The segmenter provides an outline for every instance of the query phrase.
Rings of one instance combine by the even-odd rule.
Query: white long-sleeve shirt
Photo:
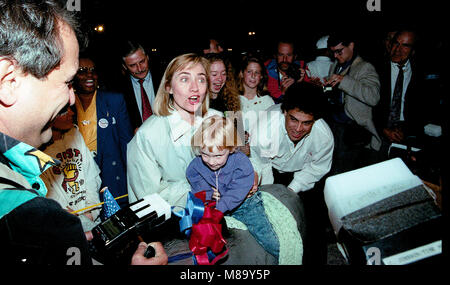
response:
[[[297,193],[311,189],[331,168],[334,143],[333,135],[329,127],[324,120],[320,119],[315,121],[310,133],[295,145],[290,139],[285,128],[285,117],[282,112],[279,103],[267,109],[267,113],[260,114],[259,118],[250,128],[250,142],[251,154],[250,159],[255,169],[260,177],[260,184],[273,184],[274,180],[272,169],[273,167],[281,172],[294,172],[294,177],[288,187]]]
[[[320,78],[322,82],[324,82],[324,78],[328,77],[329,71],[330,73],[330,68],[333,63],[333,62],[329,57],[325,56],[319,56],[314,59],[316,60],[307,63],[307,66],[310,73],[309,77],[316,77]]]
[[[182,119],[178,112],[173,112],[168,116],[152,116],[144,122],[127,146],[127,175],[129,199],[130,203],[150,194],[157,193],[172,206],[176,206],[185,207],[188,193],[191,187],[186,177],[186,169],[195,156],[191,148],[191,138],[204,119],[213,115],[218,115],[223,116],[222,113],[210,108],[208,112],[204,117],[196,117],[194,127]]]

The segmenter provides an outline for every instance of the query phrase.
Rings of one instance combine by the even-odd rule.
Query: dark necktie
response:
[[[399,71],[398,76],[396,81],[392,98],[389,118],[388,127],[395,127],[398,123],[400,121],[401,103],[402,96],[403,90],[403,82],[404,78],[403,67],[402,65],[398,65]]]
[[[139,81],[141,90],[142,108],[142,120],[143,122],[149,117],[152,115],[152,111],[150,103],[143,85],[144,80],[142,79],[137,80]]]

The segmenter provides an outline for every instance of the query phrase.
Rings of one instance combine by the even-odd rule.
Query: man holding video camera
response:
[[[49,141],[52,135],[51,124],[67,104],[73,104],[75,100],[71,82],[78,69],[78,55],[79,49],[76,33],[78,26],[73,16],[55,0],[24,0],[20,1],[0,0],[0,136],[1,140],[0,151],[0,264],[48,264],[61,265],[68,264],[75,252],[80,257],[75,264],[92,264],[87,240],[92,233],[84,234],[80,220],[65,210],[55,201],[45,198],[47,190],[39,175],[51,166],[58,165],[56,161],[36,148]],[[130,262],[134,264],[167,264],[167,257],[160,243],[153,243],[156,253],[154,258],[146,258],[144,254],[148,244],[140,243]]]
[[[293,42],[289,40],[282,40],[278,41],[276,53],[274,59],[268,60],[265,64],[268,75],[267,87],[270,94],[276,103],[281,103],[283,96],[288,88],[294,83],[303,81],[305,76],[304,61],[297,61]]]

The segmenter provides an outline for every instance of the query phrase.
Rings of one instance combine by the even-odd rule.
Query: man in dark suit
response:
[[[427,106],[427,99],[423,90],[423,78],[416,65],[413,58],[415,51],[417,36],[415,32],[410,30],[402,30],[397,32],[392,41],[389,56],[389,61],[383,63],[378,69],[380,76],[381,87],[380,94],[380,101],[374,110],[374,118],[377,131],[382,137],[381,160],[387,159],[387,152],[391,143],[396,143],[405,144],[412,137],[419,137],[423,132],[424,126],[428,117],[429,108]]]
[[[122,87],[131,123],[134,131],[136,131],[145,120],[153,113],[151,109],[155,98],[155,87],[149,66],[149,58],[144,49],[139,43],[132,41],[126,41],[121,48],[121,52],[122,66],[126,73]]]

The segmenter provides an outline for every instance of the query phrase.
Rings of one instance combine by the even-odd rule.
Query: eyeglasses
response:
[[[78,69],[78,73],[81,74],[87,74],[88,72],[95,73],[96,70],[95,67],[81,67]]]
[[[345,48],[339,48],[341,49],[337,49],[331,52],[333,52],[333,54],[338,55],[342,55],[343,49]]]

